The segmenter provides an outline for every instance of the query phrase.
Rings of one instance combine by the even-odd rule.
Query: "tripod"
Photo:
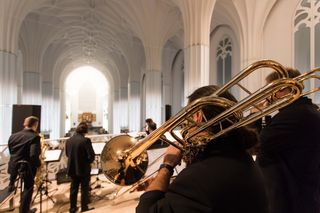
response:
[[[48,180],[48,163],[50,162],[45,162],[45,180],[41,182],[39,187],[38,188],[37,192],[32,202],[33,204],[38,194],[40,197],[40,213],[42,212],[42,195],[46,196],[54,205],[55,202],[51,196],[49,195],[48,190],[48,183],[50,183],[52,182]]]

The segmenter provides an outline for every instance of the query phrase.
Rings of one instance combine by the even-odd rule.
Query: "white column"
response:
[[[146,57],[146,63],[145,84],[146,94],[145,98],[146,102],[145,105],[146,113],[145,118],[152,118],[156,123],[159,127],[162,123],[162,106],[163,100],[162,91],[163,93],[162,86],[162,71],[161,73],[162,67],[162,53],[163,47],[155,42],[145,42],[149,45],[144,45]]]
[[[185,48],[184,52],[185,56],[185,74],[184,93],[185,97],[191,94],[196,88],[210,84],[209,83],[209,54],[210,32],[211,17],[212,17],[213,10],[216,0],[175,0],[177,3],[182,13],[184,24],[185,44]]]
[[[70,121],[69,125],[71,128],[75,128],[78,124],[78,114],[82,113],[84,112],[80,109],[79,98],[79,89],[78,91],[72,94],[70,94],[64,93],[65,105],[66,107],[65,110],[66,113],[68,109],[70,113],[69,115],[70,117]]]
[[[119,90],[115,90],[114,92],[113,105],[113,134],[117,134],[120,133],[120,118],[121,114],[120,109],[120,94]]]
[[[114,114],[113,97],[114,99],[114,91],[110,91],[110,94],[108,94],[108,101],[107,99],[108,112],[107,116],[108,122],[108,128],[105,129],[108,130],[109,133],[112,133],[114,128],[113,126]]]
[[[17,102],[18,104],[22,104],[22,98],[23,82],[23,58],[22,53],[19,49],[17,57],[17,66],[16,70],[17,80],[17,95],[18,93]]]
[[[156,122],[158,126],[160,126],[162,122],[162,93],[162,77],[161,72],[156,70],[157,71],[147,71],[146,74],[146,118],[151,118]]]
[[[66,121],[66,95],[64,90],[60,90],[60,109],[59,113],[60,121],[59,119],[60,126],[59,126],[60,128],[59,129],[60,137],[63,137],[64,136],[66,132],[65,128],[66,124],[65,125]]]
[[[163,99],[162,116],[162,120],[165,121],[165,107],[166,105],[170,105],[172,107],[173,92],[172,87],[169,83],[163,83]],[[180,97],[176,97],[174,98],[179,98],[180,100]]]
[[[12,119],[12,105],[17,103],[17,85],[16,72],[17,56],[13,54],[5,52],[0,51],[0,144],[6,144],[11,133]]]
[[[23,74],[23,92],[22,94],[23,104],[40,105],[41,103],[41,86],[40,81],[41,83],[41,78],[40,73],[36,72],[26,72],[26,70]]]
[[[207,45],[191,45],[193,46],[186,47],[184,51],[185,57],[185,76],[184,85],[185,97],[189,96],[194,90],[202,86],[208,85],[209,83],[209,46]]]
[[[128,127],[128,88],[126,87],[121,87],[120,90],[120,117],[119,115],[120,123],[120,128],[123,129],[123,128],[127,129]]]
[[[131,81],[128,86],[129,88],[129,105],[128,103],[129,109],[129,130],[132,131],[139,131],[141,130],[140,123],[140,83],[136,81]]]
[[[52,124],[52,134],[50,134],[50,138],[59,138],[60,136],[60,89],[58,88],[54,88],[53,93],[53,108],[51,120]]]
[[[42,82],[42,96],[41,115],[41,131],[46,131],[51,133],[52,129],[52,123],[53,103],[53,83],[51,82],[45,81],[47,82]]]

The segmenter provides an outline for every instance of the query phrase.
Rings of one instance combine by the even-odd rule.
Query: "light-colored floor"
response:
[[[103,175],[99,175],[99,179],[98,183],[103,187],[99,188],[94,188],[98,185],[94,182],[96,181],[96,177],[92,177],[91,182],[92,182],[91,201],[92,201],[88,206],[96,208],[93,210],[87,212],[98,212],[127,213],[134,213],[138,202],[139,197],[141,194],[141,192],[123,193],[127,188],[116,186],[108,182]],[[69,197],[70,183],[68,183],[57,185],[54,180],[49,186],[49,194],[53,199],[56,202],[54,203],[49,200],[43,195],[42,212],[58,212],[56,213],[68,212],[69,206]],[[19,194],[18,192],[14,199],[15,207],[14,211],[10,211],[13,213],[18,213],[19,199]],[[33,207],[37,208],[37,212],[40,212],[40,200],[39,195],[32,206]],[[80,206],[80,191],[79,193],[78,202],[78,206]],[[9,206],[9,203],[3,206],[2,209],[3,209]],[[4,212],[10,212],[8,211],[1,211]]]
[[[92,176],[91,181],[93,183],[92,188],[94,188],[91,193],[92,197],[92,203],[88,206],[96,208],[95,209],[87,212],[91,212],[126,213],[135,213],[135,207],[137,206],[139,197],[142,193],[140,192],[126,193],[121,196],[118,196],[128,189],[128,187],[120,187],[110,183],[104,175],[100,173],[99,177],[100,181],[99,182],[103,187],[101,188],[95,188],[96,185],[95,181],[97,176]],[[68,212],[69,208],[69,197],[70,183],[63,184],[57,185],[55,180],[49,186],[49,195],[52,196],[55,202],[54,204],[44,196],[43,199],[42,212]],[[158,158],[166,151],[166,148],[160,149],[148,150],[149,162],[149,166],[145,176],[147,176],[151,174],[158,169],[162,161],[162,157]],[[11,213],[17,213],[19,204],[19,192],[15,197],[15,210]],[[37,197],[34,204],[31,206],[38,209],[37,213],[40,213],[39,197]],[[175,174],[179,173],[183,169],[185,165],[183,164],[176,168]],[[7,202],[0,210],[4,208],[10,206]],[[78,202],[78,206],[80,206],[80,191],[79,193]],[[119,191],[117,195],[116,194],[117,191]],[[35,197],[36,192],[34,192]]]

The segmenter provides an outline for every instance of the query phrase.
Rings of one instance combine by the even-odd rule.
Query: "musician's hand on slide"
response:
[[[170,179],[172,175],[169,171],[170,170],[162,169],[160,170],[159,170],[155,178],[150,184],[146,191],[150,191],[157,190],[165,192],[168,190],[168,187],[170,183]],[[179,164],[182,158],[182,156],[181,151],[173,146],[169,146],[164,156],[164,159],[163,163],[170,165],[173,167],[174,167]]]
[[[173,146],[169,146],[166,152],[164,157],[164,161],[163,162],[172,166],[173,167],[178,166],[176,165],[180,164],[182,158],[182,154],[181,151]]]
[[[153,177],[152,177],[147,180],[143,182],[137,186],[136,191],[145,191],[149,186],[155,178]]]

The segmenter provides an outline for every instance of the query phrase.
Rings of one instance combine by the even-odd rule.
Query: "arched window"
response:
[[[217,80],[218,84],[222,85],[229,81],[231,79],[232,67],[232,43],[230,38],[228,37],[224,37],[218,44],[216,55],[217,71]]]
[[[306,72],[316,67],[320,67],[320,4],[320,0],[302,0],[298,6],[295,13],[294,20],[294,66],[302,72]],[[320,86],[319,81],[312,80],[306,83],[306,88],[308,88],[316,86]],[[315,98],[315,102],[320,103],[320,94],[316,94],[313,98]]]

